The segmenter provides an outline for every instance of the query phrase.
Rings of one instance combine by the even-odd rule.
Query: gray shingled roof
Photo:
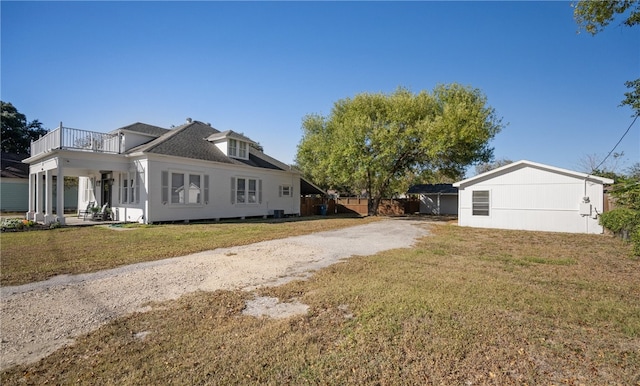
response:
[[[269,162],[250,153],[249,155],[249,159],[248,160],[240,159],[233,159],[236,161],[250,166],[269,169],[280,170],[285,170]]]
[[[236,163],[228,157],[214,144],[206,140],[207,137],[219,131],[204,123],[198,121],[194,121],[168,131],[167,133],[145,144],[132,149],[127,153],[139,152],[168,155],[194,159],[227,163]]]
[[[163,135],[171,130],[163,128],[138,122],[132,124],[115,130],[110,133],[115,133],[119,131],[127,131],[140,133],[158,137]]]
[[[237,133],[231,130],[227,130],[227,131],[215,133],[208,137],[207,140],[212,141],[225,138],[231,138],[255,144],[255,141],[254,141],[240,133]]]
[[[30,155],[21,155],[10,153],[1,152],[1,167],[0,176],[3,178],[28,178],[29,174],[29,165],[22,162],[22,160],[26,159]]]
[[[173,129],[167,130],[165,134],[145,144],[130,149],[127,153],[144,152],[142,153],[158,154],[232,164],[245,165],[260,168],[282,170],[281,168],[255,155],[250,153],[248,160],[237,159],[226,156],[215,144],[207,139],[216,134],[220,134],[219,131],[207,124],[198,121],[194,121]]]

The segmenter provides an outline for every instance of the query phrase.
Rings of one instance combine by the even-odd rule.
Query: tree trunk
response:
[[[378,210],[382,197],[381,195],[376,195],[376,196],[369,199],[368,202],[368,214],[371,216],[377,216],[378,214]]]

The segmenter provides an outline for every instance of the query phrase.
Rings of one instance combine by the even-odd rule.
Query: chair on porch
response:
[[[78,218],[82,217],[84,221],[88,215],[92,213],[92,209],[90,208],[93,208],[95,204],[95,201],[90,201],[89,203],[88,201],[87,207],[83,210],[78,210]]]
[[[106,213],[107,205],[108,204],[104,204],[100,209],[98,212],[94,212],[92,216],[92,220],[105,220],[107,212]]]

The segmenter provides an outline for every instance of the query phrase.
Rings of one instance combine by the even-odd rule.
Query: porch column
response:
[[[26,214],[26,219],[29,220],[33,220],[35,219],[34,214],[35,210],[34,193],[34,175],[33,173],[29,173],[28,190],[28,210]]]
[[[57,173],[56,194],[57,202],[56,204],[57,208],[56,212],[58,220],[61,225],[65,225],[64,208],[64,175],[63,171],[62,160],[59,160],[57,167]]]
[[[49,224],[52,220],[53,208],[53,193],[52,174],[51,170],[45,170],[45,182],[44,186],[45,190],[45,224]]]
[[[42,204],[43,204],[42,191],[42,187],[43,183],[42,178],[42,173],[38,171],[35,175],[35,216],[34,221],[43,221],[44,219]]]

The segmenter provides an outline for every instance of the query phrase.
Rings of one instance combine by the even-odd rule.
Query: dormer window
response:
[[[229,157],[244,159],[249,159],[249,147],[255,144],[255,142],[241,134],[236,133],[232,131],[227,131],[213,134],[207,138],[207,140],[214,143],[223,153]]]
[[[245,159],[248,157],[247,154],[248,143],[234,139],[229,139],[228,144],[228,155],[231,157],[235,157]]]

